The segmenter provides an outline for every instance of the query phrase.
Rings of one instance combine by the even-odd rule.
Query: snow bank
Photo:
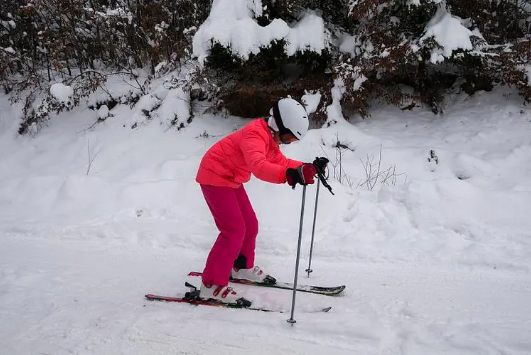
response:
[[[230,49],[234,54],[246,59],[249,55],[258,53],[261,47],[268,47],[272,41],[284,39],[286,43],[285,51],[288,55],[292,55],[299,51],[307,50],[320,52],[327,47],[326,32],[322,18],[312,13],[306,13],[298,23],[291,27],[284,21],[280,19],[275,19],[265,27],[261,26],[254,20],[255,16],[260,16],[262,7],[261,1],[236,0],[232,1],[214,0],[210,14],[206,21],[199,28],[193,39],[193,53],[198,59],[203,64],[213,43],[218,43]]]
[[[531,211],[531,112],[520,100],[496,90],[453,101],[442,119],[420,109],[406,112],[387,106],[373,109],[371,120],[342,120],[339,101],[344,90],[342,80],[336,80],[329,115],[338,123],[322,129],[311,129],[302,141],[281,148],[288,157],[309,162],[319,155],[329,157],[330,181],[336,195],[320,190],[311,279],[303,275],[308,261],[316,190],[315,184],[307,188],[301,256],[301,283],[348,285],[343,297],[334,298],[303,294],[297,296],[295,328],[287,329],[286,314],[261,313],[173,304],[143,302],[144,293],[183,294],[185,280],[198,285],[198,279],[187,280],[187,271],[201,269],[218,232],[194,176],[203,153],[213,144],[249,121],[200,115],[182,131],[168,130],[156,121],[137,131],[126,126],[141,108],[149,112],[160,103],[169,117],[179,110],[176,103],[182,92],[158,88],[156,97],[146,94],[135,107],[119,104],[111,110],[114,116],[91,128],[97,113],[77,107],[54,120],[35,138],[15,136],[13,105],[0,95],[0,127],[0,166],[0,287],[0,343],[8,354],[112,354],[137,352],[143,354],[188,352],[246,354],[292,353],[296,355],[323,352],[338,354],[392,354],[401,349],[409,355],[478,354],[528,354],[531,347],[530,299]],[[253,178],[245,187],[261,224],[257,245],[257,263],[283,282],[292,280],[300,218],[302,189],[267,183]],[[258,306],[289,310],[292,294],[280,290],[235,286]],[[370,191],[363,183],[367,173],[362,164],[370,157],[378,158],[381,149],[381,170],[396,166],[396,180],[381,181]],[[316,306],[334,306],[328,314],[304,313]],[[265,336],[241,338],[241,328]],[[343,149],[339,167],[337,140],[351,149]],[[317,102],[317,96],[306,95],[310,110]],[[428,161],[430,149],[436,151],[437,161]],[[212,328],[207,342],[203,330]],[[343,183],[336,178],[341,171]]]

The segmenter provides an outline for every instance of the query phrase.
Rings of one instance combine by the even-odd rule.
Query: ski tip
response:
[[[330,307],[326,307],[321,310],[324,312],[328,312],[332,309],[331,305]]]

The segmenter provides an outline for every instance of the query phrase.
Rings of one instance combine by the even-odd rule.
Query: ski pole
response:
[[[303,223],[304,211],[306,192],[306,185],[303,185],[303,189],[301,209],[301,213],[299,231],[297,251],[295,269],[295,273],[293,285],[293,292],[292,299],[291,314],[290,319],[286,322],[293,324],[297,322],[294,319],[294,313],[296,297],[297,284],[298,278],[298,274],[300,255],[301,243],[302,237]]]
[[[308,278],[313,271],[311,267],[313,252],[314,239],[315,231],[316,220],[318,205],[320,186],[321,182],[329,191],[333,196],[334,194],[331,187],[327,182],[327,176],[325,176],[326,173],[324,169],[318,169],[317,174],[318,178],[316,195],[315,202],[314,216],[312,230],[311,242],[308,269],[306,269],[307,274]],[[318,162],[324,162],[325,164],[329,162],[327,158],[315,158],[314,165]]]
[[[310,273],[314,271],[311,268],[313,249],[315,230],[316,220],[318,204],[319,194],[320,183],[320,179],[318,179],[317,186],[315,202],[315,206],[313,220],[311,242],[308,267],[305,271],[307,272],[307,277],[309,278],[310,277]]]

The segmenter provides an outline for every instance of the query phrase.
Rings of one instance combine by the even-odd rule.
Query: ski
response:
[[[297,285],[297,291],[318,294],[330,296],[334,296],[339,294],[345,290],[346,286],[344,285],[339,286],[327,287],[308,285]],[[273,288],[289,290],[293,290],[293,283],[277,282],[274,284],[270,284],[250,281],[248,280],[236,279],[231,279],[230,282],[239,284]],[[200,272],[190,272],[187,276],[199,277],[203,274]]]
[[[175,302],[180,303],[186,303],[191,305],[200,306],[209,306],[226,308],[235,309],[242,309],[266,312],[285,313],[281,310],[276,310],[264,308],[257,308],[249,306],[245,306],[240,304],[234,304],[224,303],[214,300],[210,300],[204,299],[199,297],[199,290],[194,286],[188,283],[185,283],[186,286],[190,288],[190,291],[185,293],[185,297],[178,297],[148,294],[145,295],[146,300],[153,301]],[[312,312],[326,312],[330,311],[332,307],[322,307],[324,308],[319,308]]]
[[[210,306],[226,308],[235,309],[242,309],[258,311],[267,312],[286,313],[287,311],[263,308],[245,307],[240,305],[232,304],[228,304],[215,301],[201,299],[199,300],[190,300],[180,297],[174,297],[158,295],[150,294],[146,294],[145,298],[150,301],[161,301],[170,302],[187,303],[192,305],[201,306]],[[324,307],[322,308],[318,308],[312,312],[326,312],[330,311],[332,307]]]

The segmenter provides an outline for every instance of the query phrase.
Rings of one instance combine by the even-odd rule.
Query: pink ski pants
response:
[[[213,216],[216,225],[220,232],[208,256],[202,278],[204,283],[222,286],[227,286],[233,265],[239,268],[250,268],[254,266],[255,248],[255,243],[258,232],[258,221],[243,185],[237,188],[212,186],[201,184],[201,188],[206,201]]]

